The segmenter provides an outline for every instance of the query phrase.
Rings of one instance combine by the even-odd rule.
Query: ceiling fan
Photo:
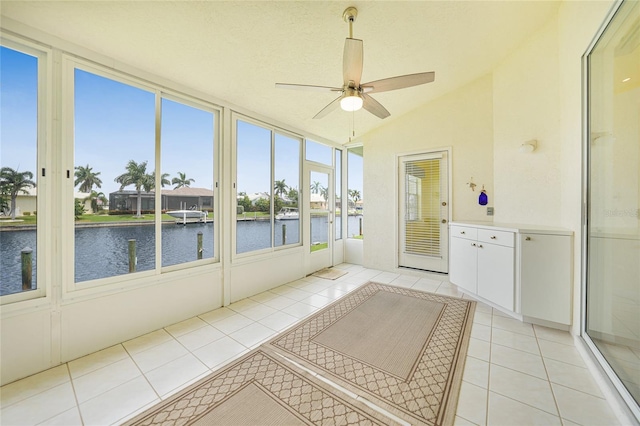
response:
[[[357,8],[349,7],[343,12],[343,20],[349,24],[349,36],[345,41],[343,60],[343,74],[344,82],[342,87],[334,87],[311,85],[276,83],[277,88],[326,92],[339,92],[340,96],[330,103],[312,118],[317,119],[322,118],[340,105],[344,111],[355,111],[362,108],[382,119],[390,116],[390,112],[369,94],[400,89],[433,82],[435,78],[435,72],[426,72],[399,76],[373,81],[366,83],[361,83],[363,64],[363,40],[353,39],[353,23],[357,16]]]

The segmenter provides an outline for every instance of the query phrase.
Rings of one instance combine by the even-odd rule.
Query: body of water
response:
[[[151,270],[155,268],[155,234],[153,225],[137,225],[133,226],[79,227],[75,229],[75,283],[125,274],[129,272],[128,240],[132,239],[136,240],[137,271]],[[167,224],[162,225],[162,266],[169,266],[197,260],[197,245],[198,233],[202,232],[203,248],[203,259],[211,258],[215,256],[213,223],[185,225]],[[32,272],[32,287],[36,288],[37,279],[36,268],[37,263],[36,230],[0,231],[0,295],[16,293],[22,291],[21,276],[21,250],[28,246],[33,249]],[[299,220],[276,221],[272,236],[270,221],[238,221],[237,226],[236,253],[243,253],[270,247],[273,239],[275,247],[283,246],[283,224],[286,228],[286,245],[297,245],[300,240]],[[312,243],[327,242],[328,222],[326,217],[313,217],[311,223]],[[348,235],[358,234],[360,216],[349,216]],[[340,226],[338,217],[336,226]]]

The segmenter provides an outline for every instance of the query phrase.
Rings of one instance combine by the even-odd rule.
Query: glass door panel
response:
[[[308,248],[305,269],[308,274],[333,265],[334,229],[334,207],[333,172],[332,168],[306,163],[305,182],[304,181],[305,195],[304,204],[305,208],[304,237],[306,247],[308,242]]]
[[[311,240],[310,252],[328,249],[329,241],[329,224],[330,220],[329,199],[329,174],[315,171],[310,171],[310,194],[309,201],[310,221],[309,221]]]
[[[399,265],[418,269],[442,272],[448,272],[448,189],[447,156],[445,152],[402,157],[399,166],[400,173],[399,180],[400,231],[399,236],[400,240]]]
[[[638,37],[640,30],[640,2],[623,2],[588,57],[589,95],[588,196],[587,249],[586,333],[618,377],[618,387],[624,386],[637,406],[640,398],[640,135],[640,44]]]

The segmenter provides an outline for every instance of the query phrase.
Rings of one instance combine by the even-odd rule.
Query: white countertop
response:
[[[502,231],[522,233],[546,234],[559,235],[573,235],[573,231],[569,229],[556,227],[552,227],[537,225],[524,224],[502,223],[479,221],[453,221],[448,224],[451,226],[469,226],[482,229],[498,230]]]

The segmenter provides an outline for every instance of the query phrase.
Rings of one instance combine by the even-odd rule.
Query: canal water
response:
[[[125,274],[129,272],[128,240],[136,239],[137,272],[155,269],[155,234],[153,225],[136,225],[132,226],[78,227],[75,231],[75,281],[79,282]],[[164,267],[197,260],[197,245],[198,233],[202,233],[203,249],[202,258],[207,259],[215,256],[213,223],[180,225],[164,224],[162,228],[162,266]],[[27,247],[33,248],[32,269],[32,288],[36,288],[36,230],[25,230],[21,231],[0,231],[0,295],[11,294],[21,291],[21,250]],[[286,244],[299,244],[299,220],[276,221],[273,234],[271,235],[270,221],[238,221],[237,226],[236,253],[243,253],[270,247],[273,238],[275,248],[283,245],[282,225],[286,226]],[[311,220],[312,243],[327,242],[327,217],[316,217]],[[359,216],[349,216],[348,235],[359,233]]]

